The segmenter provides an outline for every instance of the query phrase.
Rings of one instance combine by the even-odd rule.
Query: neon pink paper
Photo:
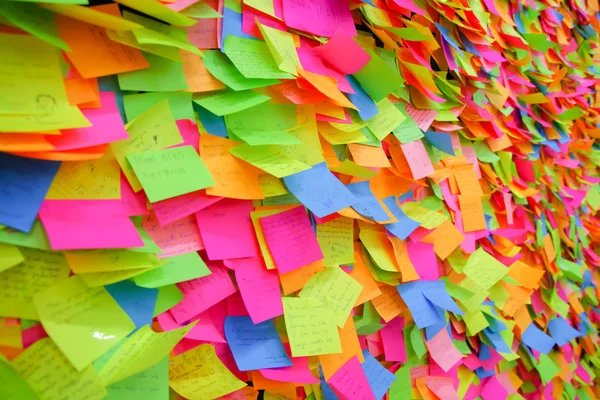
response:
[[[226,299],[227,311],[227,316],[249,316],[249,314],[242,297],[239,291],[230,296]],[[237,277],[236,280],[237,282]]]
[[[438,280],[440,276],[437,259],[434,250],[434,245],[429,243],[417,242],[417,243],[408,241],[406,244],[408,255],[415,269],[422,280]]]
[[[279,273],[283,274],[310,264],[324,258],[312,226],[303,206],[299,206],[277,214],[261,218],[260,220],[265,238],[274,261]]]
[[[175,2],[171,3],[167,3],[166,6],[176,11],[180,11],[200,1],[201,0],[175,0]]]
[[[355,356],[349,360],[331,376],[327,383],[331,386],[342,400],[375,400],[375,397],[371,389],[368,381],[356,356]]]
[[[426,347],[428,348],[431,358],[446,372],[459,362],[461,361],[462,355],[455,347],[446,329],[443,329],[430,340],[426,342]]]
[[[266,268],[258,257],[233,260],[236,279],[240,292],[247,310],[254,324],[268,320],[283,314],[283,310],[278,275],[275,270],[267,270]]]
[[[292,366],[279,368],[263,369],[259,370],[264,377],[275,381],[306,384],[316,384],[320,382],[320,380],[314,377],[311,372],[309,366],[308,357],[291,357],[291,353],[289,343],[284,344],[287,354],[293,362]]]
[[[284,20],[287,26],[311,33],[318,36],[332,37],[335,33],[339,33],[348,36],[356,36],[357,34],[347,0],[282,0]]]
[[[401,362],[407,362],[407,357],[403,331],[404,323],[404,318],[396,317],[389,322],[386,326],[379,331],[384,351],[386,361]]]
[[[501,383],[499,382],[495,376],[491,376],[488,380],[483,387],[482,391],[480,395],[484,400],[502,400],[506,399],[508,395],[507,391]]]
[[[203,245],[200,238],[195,216],[191,215],[162,226],[158,222],[155,216],[151,214],[143,217],[142,221],[142,225],[148,234],[156,244],[164,253],[158,255],[159,258],[170,257],[177,255],[198,251],[203,249]]]
[[[39,216],[46,231],[52,250],[61,250],[94,249],[140,247],[144,245],[135,226],[128,216],[125,208],[120,200],[45,200],[40,209]]]
[[[145,194],[143,190],[137,193],[134,192],[125,175],[121,171],[120,176],[120,185],[121,201],[125,209],[128,216],[133,216],[146,215],[150,213],[147,207]]]
[[[200,340],[219,343],[226,343],[226,341],[216,328],[213,323],[209,313],[205,312],[199,315],[195,325],[185,336],[185,338],[196,340]],[[167,311],[157,316],[157,319],[161,327],[164,331],[168,331],[180,328],[180,327],[184,326],[177,323],[173,317],[170,311]]]
[[[408,163],[414,179],[417,180],[424,178],[434,173],[435,171],[425,148],[421,140],[418,140],[400,145]]]
[[[152,205],[156,218],[160,224],[162,226],[188,216],[219,201],[223,197],[210,196],[206,194],[204,190],[201,190],[179,196],[154,203]]]
[[[363,49],[356,42],[352,37],[340,35],[338,32],[323,46],[318,48],[319,53],[324,61],[331,65],[337,70],[344,74],[354,74],[361,70],[371,59],[370,55]]]
[[[68,129],[61,130],[61,136],[47,135],[46,138],[55,147],[54,151],[61,151],[77,149],[109,143],[130,138],[124,127],[115,99],[115,94],[112,92],[100,92],[101,108],[91,109],[82,109],[82,112],[92,125],[86,128]]]
[[[195,149],[196,153],[199,153],[199,148],[200,136],[198,130],[198,126],[193,122],[189,120],[185,119],[181,119],[176,121],[177,126],[183,140],[183,143],[171,146],[169,147],[171,148],[187,146],[191,145]]]
[[[454,386],[454,380],[450,378],[441,377],[433,376],[428,376],[424,379],[427,386],[438,398],[446,400],[459,400],[459,397]]]
[[[222,266],[216,263],[210,263],[208,266],[212,273],[208,276],[176,284],[184,295],[183,300],[172,308],[171,312],[177,323],[182,323],[191,319],[236,292],[236,289],[233,284],[227,270]]]
[[[307,47],[302,47],[297,49],[297,51],[302,67],[307,71],[327,76],[333,77],[337,82],[338,89],[345,93],[350,93],[354,94],[355,92],[351,85],[343,74],[325,65],[321,57],[316,52],[314,49]]]
[[[250,217],[250,213],[253,209],[252,201],[246,200],[224,199],[196,213],[200,234],[210,260],[219,260],[249,257],[259,256],[258,244]]]

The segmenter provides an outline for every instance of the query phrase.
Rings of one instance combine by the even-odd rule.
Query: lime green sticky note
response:
[[[586,196],[584,200],[592,209],[597,210],[600,208],[600,191],[598,191],[598,185],[594,185],[596,186],[591,187]]]
[[[75,275],[70,278],[62,281],[36,294],[33,302],[37,310],[45,330],[76,369],[80,371],[134,330],[136,326],[127,314],[103,287],[89,288],[79,276]]]
[[[475,152],[477,157],[480,161],[490,163],[494,163],[500,160],[496,153],[492,152],[484,141],[477,141],[473,143],[473,148]]]
[[[499,261],[480,247],[476,251],[471,254],[463,271],[463,273],[469,277],[484,289],[488,289],[498,282],[502,277],[508,273],[509,269]]]
[[[342,352],[338,329],[334,321],[333,306],[329,303],[316,298],[307,297],[303,298],[295,297],[297,298],[284,297],[282,298],[284,313],[284,317],[291,349],[292,356],[296,357],[303,356],[313,356],[325,354],[336,354]]]
[[[214,180],[200,157],[192,146],[178,147],[127,155],[127,159],[131,165],[143,187],[148,198],[152,203],[216,185]]]
[[[144,243],[144,247],[130,248],[130,251],[146,253],[155,254],[162,254],[162,251],[156,244],[142,225],[142,216],[135,216],[130,218],[133,222],[140,237]]]
[[[427,349],[420,330],[415,323],[411,329],[410,334],[410,342],[413,349],[418,358],[420,359],[427,353]]]
[[[333,313],[333,322],[339,327],[343,327],[355,303],[363,288],[363,286],[338,267],[334,266],[323,269],[312,276],[299,293],[299,297],[304,298],[315,298],[329,304]]]
[[[169,263],[134,277],[133,280],[138,286],[150,288],[154,288],[169,285],[194,279],[210,275],[211,272],[204,262],[196,252],[192,252],[176,256],[162,259]]]
[[[563,121],[575,120],[576,119],[581,118],[584,114],[584,112],[578,107],[573,107],[562,113],[558,115],[558,118]]]
[[[15,371],[11,365],[5,358],[0,356],[0,398],[8,399],[12,397],[24,400],[37,400],[38,397],[26,381]]]
[[[205,93],[198,93],[194,94],[193,101],[216,115],[221,116],[241,111],[265,102],[270,100],[269,97],[251,90],[237,91],[229,89],[220,90],[220,91]]]
[[[36,220],[34,223],[30,232],[26,233],[8,228],[0,230],[0,243],[4,243],[16,245],[23,247],[32,248],[43,250],[50,250],[49,243],[44,229],[40,221]]]
[[[43,338],[32,345],[16,358],[11,363],[15,371],[24,379],[35,394],[35,399],[57,399],[61,398],[74,399],[102,400],[107,394],[97,374],[91,366],[79,371],[74,367],[50,338]],[[13,391],[8,398],[23,398]],[[0,393],[5,387],[4,381],[1,386]],[[81,350],[85,353],[85,349]]]
[[[396,378],[389,390],[389,397],[395,399],[408,399],[412,398],[412,391],[410,371],[410,367],[404,366],[400,368],[395,372]]]
[[[175,120],[185,119],[194,120],[194,113],[192,105],[192,97],[193,93],[189,92],[153,92],[149,93],[126,95],[123,97],[125,113],[128,121],[132,121],[147,110],[167,98],[169,107]]]
[[[156,316],[168,310],[183,300],[183,293],[179,290],[175,284],[170,285],[162,286],[158,288],[158,294],[157,299],[155,304],[153,316]]]
[[[23,255],[16,246],[10,244],[0,243],[0,272],[4,271],[19,264],[25,260]]]
[[[182,63],[155,55],[148,53],[143,53],[150,66],[149,68],[118,74],[118,80],[121,90],[155,92],[184,90],[189,88],[185,77]]]
[[[149,267],[147,268],[139,268],[123,270],[109,271],[79,274],[79,275],[88,287],[99,287],[123,281],[144,273],[157,267]]]
[[[265,42],[252,39],[244,38],[232,35],[228,35],[225,39],[224,46],[224,52],[243,76],[247,78],[266,79],[293,79],[292,75],[279,69],[277,64],[272,56],[267,44]]]
[[[330,168],[330,170],[339,173],[352,176],[363,178],[372,178],[376,176],[378,172],[363,166],[361,166],[348,159],[346,159],[339,165]]]
[[[108,394],[107,400],[142,400],[169,399],[168,371],[169,361],[167,356],[155,365],[106,387]]]
[[[207,70],[216,78],[230,88],[234,90],[244,90],[269,86],[280,83],[275,79],[250,79],[241,74],[231,61],[220,50],[208,50],[203,52],[202,59]]]
[[[402,122],[406,120],[407,118],[389,99],[385,98],[378,102],[377,107],[380,112],[369,120],[367,126],[371,131],[379,140],[383,140],[387,135],[400,126]]]
[[[297,118],[297,107],[293,104],[274,104],[270,102],[266,102],[242,111],[225,116],[226,126],[232,130],[283,130],[287,131],[292,128],[296,127],[298,123]],[[265,118],[266,114],[270,118]]]
[[[52,110],[51,114],[42,116],[38,115],[0,115],[0,132],[20,132],[24,133],[29,132],[49,131],[61,129],[71,129],[88,127],[92,125],[77,106],[69,106]],[[39,109],[47,110],[48,105],[53,104],[53,100],[40,93]]]
[[[222,18],[223,16],[209,5],[203,1],[200,1],[180,11],[181,14],[191,17],[199,19],[203,19]]]
[[[560,368],[552,361],[548,355],[541,353],[539,359],[539,363],[535,367],[539,373],[543,383],[547,383],[555,377],[560,372]]]
[[[249,6],[275,18],[279,19],[275,13],[274,3],[273,0],[244,0],[244,4]]]
[[[409,27],[405,28],[386,26],[384,29],[403,39],[411,41],[426,41],[432,38],[431,37],[420,33],[417,29]]]
[[[66,258],[70,268],[74,273],[81,274],[96,272],[114,271],[132,269],[137,269],[153,267],[162,264],[156,255],[130,251],[127,249],[100,249],[102,250],[79,251],[67,252]]]
[[[27,32],[52,45],[66,51],[72,51],[67,43],[61,39],[57,31],[55,19],[56,15],[52,12],[40,7],[35,4],[28,4],[10,1],[3,1],[0,10],[0,15],[17,27],[22,29]]]
[[[153,54],[171,60],[181,62],[182,61],[179,49],[172,47],[160,45],[155,45],[151,44],[145,45],[138,43],[132,32],[123,30],[119,31],[111,30],[106,29],[107,34],[111,40],[121,44],[141,50],[147,53]]]
[[[359,71],[353,75],[365,90],[371,96],[374,101],[379,102],[388,96],[389,94],[402,87],[404,81],[400,74],[385,63],[385,61],[370,49],[365,49],[369,54],[371,58],[369,62]]]
[[[259,145],[287,145],[302,144],[303,142],[295,136],[282,130],[241,130],[233,129],[232,132],[234,136],[252,146]]]
[[[290,33],[269,27],[269,26],[258,23],[258,27],[266,42],[271,54],[280,70],[287,72],[291,74],[296,74],[296,67],[302,67],[297,53],[293,36]]]
[[[230,149],[230,153],[239,158],[276,177],[281,178],[291,175],[298,172],[310,169],[310,166],[302,162],[292,158],[286,155],[281,146],[274,145],[254,146],[244,144]]]
[[[142,26],[141,28],[136,28],[132,30],[133,35],[138,43],[144,45],[159,45],[179,48],[195,54],[201,54],[200,50],[188,41],[187,36],[187,31],[182,29],[161,23],[148,18],[143,17],[124,10],[123,17],[128,20],[136,23]]]
[[[20,249],[25,260],[20,264],[0,273],[0,315],[7,317],[24,318],[38,320],[39,316],[32,302],[35,295],[45,289],[66,279],[69,275],[70,270],[63,253],[24,248]]]
[[[406,118],[395,128],[391,131],[401,143],[408,143],[419,139],[425,136],[414,120],[408,114],[405,110],[405,103],[396,103],[395,105]]]
[[[548,39],[547,35],[544,33],[523,33],[522,36],[528,43],[533,50],[545,53],[551,48],[555,46],[555,43]]]
[[[194,327],[195,323],[192,323],[184,327],[166,332],[160,333],[153,332],[149,326],[145,325],[125,340],[100,369],[98,374],[105,385],[109,385],[145,370],[155,365],[168,356],[175,345]]]
[[[362,335],[366,335],[371,334],[377,332],[382,329],[386,325],[380,324],[381,318],[374,307],[370,301],[363,304],[363,314],[361,318],[357,316],[353,317],[357,334]]]
[[[181,14],[171,9],[159,2],[154,0],[117,0],[116,2],[138,11],[142,13],[166,22],[175,26],[192,26],[198,22],[194,19]]]

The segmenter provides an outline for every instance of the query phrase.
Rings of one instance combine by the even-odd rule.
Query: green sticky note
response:
[[[545,53],[551,48],[555,46],[555,43],[548,39],[548,36],[544,33],[523,33],[522,36],[528,43],[533,50]]]
[[[281,146],[274,145],[254,146],[244,144],[239,146],[233,147],[229,150],[231,154],[278,178],[282,178],[296,173],[302,171],[310,169],[310,166],[286,155]]]
[[[233,130],[288,130],[295,127],[298,123],[296,115],[297,113],[297,107],[292,104],[275,104],[266,102],[242,111],[225,116],[226,125],[228,129]],[[265,118],[265,114],[270,117]]]
[[[16,245],[23,247],[45,250],[50,250],[50,246],[44,229],[40,221],[36,220],[34,223],[30,232],[26,233],[8,228],[0,230],[0,243],[4,243]]]
[[[415,324],[410,331],[410,339],[411,345],[416,355],[420,359],[427,353],[427,349],[420,330]]]
[[[432,38],[431,37],[420,33],[417,29],[408,27],[404,28],[385,26],[384,29],[403,39],[411,41],[426,41]]]
[[[567,121],[574,120],[580,118],[584,115],[584,112],[578,107],[573,107],[562,113],[558,115],[558,118],[563,121]]]
[[[57,31],[55,19],[56,15],[52,12],[46,9],[40,7],[35,4],[24,4],[20,2],[7,1],[3,1],[0,10],[0,15],[17,27],[56,47],[66,51],[72,51],[67,43],[60,38]]]
[[[283,130],[241,130],[233,129],[232,132],[236,138],[252,146],[259,145],[287,145],[302,144],[303,142],[295,136]]]
[[[552,361],[548,355],[541,353],[539,359],[539,363],[535,367],[539,373],[543,383],[547,383],[553,379],[560,371],[560,368]]]
[[[139,0],[117,0],[116,2],[147,15],[166,22],[175,26],[190,26],[195,25],[198,21],[181,14],[176,11],[169,8],[163,4],[157,1]]]
[[[425,136],[414,120],[408,114],[405,110],[405,103],[396,103],[395,105],[405,117],[405,118],[397,127],[392,130],[392,132],[397,139],[402,143],[408,143],[419,139]]]
[[[330,168],[330,170],[339,173],[347,175],[356,177],[369,179],[375,177],[378,173],[378,172],[363,166],[361,166],[348,159],[346,159],[339,165]]]
[[[499,261],[480,247],[476,251],[471,254],[463,271],[463,273],[476,282],[480,286],[485,289],[488,289],[500,280],[503,276],[507,274],[509,270],[506,266]]]
[[[118,74],[118,80],[121,90],[154,92],[175,91],[184,90],[189,88],[185,77],[182,63],[148,53],[143,53],[150,66],[149,68]]]
[[[19,264],[25,260],[23,255],[16,246],[10,244],[0,243],[0,272],[4,271]]]
[[[192,104],[192,97],[193,93],[189,92],[153,92],[150,93],[126,95],[123,97],[124,105],[127,121],[131,121],[136,118],[150,108],[164,100],[167,99],[171,111],[175,120],[186,119],[195,120]]]
[[[194,102],[205,108],[215,115],[221,116],[241,111],[265,102],[271,99],[267,96],[250,90],[236,91],[229,89],[225,89],[219,91],[207,93],[196,93],[193,98]]]
[[[136,23],[144,27],[131,30],[138,43],[144,45],[159,45],[179,48],[195,54],[201,54],[200,50],[188,41],[187,36],[187,31],[182,29],[165,24],[125,11],[123,15],[125,19]]]
[[[182,292],[178,289],[176,285],[172,284],[173,285],[162,286],[158,288],[158,294],[154,309],[153,317],[154,317],[170,309],[183,300],[183,296]]]
[[[400,74],[385,63],[385,61],[370,49],[365,49],[371,57],[370,61],[359,71],[353,75],[358,81],[363,88],[372,98],[375,102],[379,102],[388,96],[389,94],[402,87],[404,81]]]
[[[78,274],[88,287],[99,287],[123,281],[158,267],[149,267],[147,268],[139,268],[123,270],[110,271]]]
[[[127,159],[131,165],[143,187],[149,200],[155,202],[185,194],[215,185],[214,180],[200,157],[192,146],[178,147],[127,155]]]
[[[382,140],[389,134],[401,125],[404,120],[408,119],[389,99],[385,98],[378,102],[377,107],[380,112],[369,120],[367,125],[369,129],[379,140]]]
[[[600,208],[600,193],[598,190],[598,185],[595,185],[589,190],[584,200],[592,209],[597,210]]]
[[[380,324],[381,318],[375,308],[370,301],[363,304],[363,316],[359,317],[355,316],[354,321],[357,334],[362,335],[366,335],[374,333],[382,329],[386,325]]]
[[[154,254],[159,254],[163,253],[162,251],[156,244],[142,225],[142,216],[135,216],[131,218],[133,222],[140,237],[144,243],[143,247],[130,248],[129,250],[135,252],[147,253]]]
[[[412,398],[412,389],[410,371],[410,367],[404,366],[400,368],[395,372],[396,378],[389,390],[389,398],[394,399],[408,399]]]
[[[263,87],[274,85],[280,83],[277,79],[250,79],[243,76],[229,59],[220,50],[208,50],[203,52],[202,59],[207,70],[217,79],[230,88],[237,91]]]
[[[21,400],[37,400],[38,397],[26,381],[15,371],[4,357],[0,357],[0,398],[6,399],[13,398],[17,398]]]
[[[209,5],[203,1],[200,1],[180,11],[181,14],[191,17],[199,19],[203,19],[222,18],[223,16]]]
[[[166,357],[155,365],[106,387],[108,394],[107,400],[144,400],[169,399],[168,370],[169,364],[168,357]]]
[[[247,78],[264,79],[293,79],[292,75],[279,69],[277,64],[272,56],[267,44],[262,41],[244,38],[232,35],[228,35],[225,39],[224,46],[224,52],[243,76]]]
[[[37,294],[33,301],[46,331],[63,353],[76,369],[80,371],[134,330],[136,326],[127,314],[103,287],[89,288],[77,274]]]
[[[293,74],[297,73],[297,67],[302,67],[297,52],[293,36],[288,32],[283,31],[270,27],[266,25],[258,24],[261,33],[267,44],[272,56],[274,59],[280,70]]]
[[[138,286],[150,288],[155,288],[182,282],[210,275],[211,272],[204,262],[196,252],[192,252],[176,256],[162,259],[169,262],[167,264],[134,277],[133,280]]]

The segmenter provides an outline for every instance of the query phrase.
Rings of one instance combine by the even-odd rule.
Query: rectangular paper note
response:
[[[451,338],[448,333],[448,331],[444,328],[439,332],[430,340],[425,343],[429,351],[430,357],[446,372],[460,362],[463,356],[454,345]]]
[[[421,140],[411,142],[400,145],[408,163],[412,174],[415,180],[421,179],[434,173],[435,171],[432,165],[427,152]]]
[[[324,1],[316,0],[283,0],[283,12],[285,16],[285,21],[288,26],[299,30],[308,32],[318,36],[332,37],[335,33],[347,36],[356,36],[356,30],[350,10],[345,0],[328,0]]]
[[[376,398],[371,388],[364,371],[362,369],[357,357],[353,357],[340,368],[327,382],[330,385],[346,399],[359,400],[375,400]]]

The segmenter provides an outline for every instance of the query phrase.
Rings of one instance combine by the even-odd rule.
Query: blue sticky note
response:
[[[370,189],[369,182],[367,181],[363,181],[350,184],[346,186],[355,196],[357,200],[352,206],[355,211],[364,216],[372,219],[378,222],[389,220],[390,218]]]
[[[399,207],[394,196],[391,196],[383,199],[383,202],[390,212],[395,216],[398,221],[396,222],[384,225],[387,230],[395,236],[403,240],[404,240],[421,225],[420,223],[408,217]]]
[[[397,289],[400,295],[410,310],[416,324],[419,329],[425,328],[433,325],[439,322],[441,318],[433,304],[428,301],[422,293],[417,282],[409,282],[397,286]]]
[[[425,131],[425,137],[428,142],[433,146],[438,149],[446,153],[451,155],[455,155],[455,151],[453,147],[452,142],[451,135],[446,133],[433,131]]]
[[[228,35],[232,35],[244,38],[252,39],[256,39],[256,38],[243,32],[242,25],[242,15],[224,6],[222,16],[223,14],[222,23],[222,33],[221,50],[222,52],[225,40]]]
[[[496,373],[494,369],[492,368],[488,371],[487,371],[482,367],[480,367],[475,370],[475,372],[476,374],[479,379],[484,379],[495,375]]]
[[[358,113],[362,120],[366,121],[379,113],[379,111],[375,103],[358,82],[353,76],[347,75],[346,77],[352,88],[355,92],[354,94],[348,93],[349,100],[358,108]]]
[[[224,328],[225,335],[236,363],[240,371],[244,371],[292,366],[293,363],[287,354],[275,327],[274,320],[268,320],[255,325],[249,316],[230,316],[225,319]]]
[[[137,328],[147,325],[151,325],[154,313],[154,309],[158,295],[158,289],[145,288],[139,287],[134,283],[130,281],[124,281],[105,286],[108,292],[128,315],[135,324]]]
[[[224,118],[222,116],[218,116],[214,114],[197,104],[193,102],[193,107],[199,117],[202,124],[206,130],[209,134],[225,138],[229,137],[225,122]]]
[[[488,328],[485,328],[483,332],[491,342],[494,348],[497,352],[506,353],[511,353],[511,350],[504,341],[499,333],[495,332]]]
[[[442,310],[436,307],[436,311],[438,314],[439,318],[437,322],[425,328],[426,341],[429,341],[435,337],[441,330],[449,328],[450,327],[446,324],[445,317]],[[449,331],[449,336],[452,337],[451,331]]]
[[[422,293],[430,302],[436,306],[459,315],[465,315],[452,298],[447,292],[445,282],[443,281],[417,281]]]
[[[52,182],[61,164],[60,162],[20,157],[0,152],[0,180],[1,184],[0,195],[0,224],[25,232],[29,232],[32,226]]]
[[[288,190],[318,218],[322,218],[342,209],[353,205],[357,200],[350,190],[339,181],[329,170],[325,162],[323,162],[313,166],[309,169],[283,178]]]
[[[563,346],[567,344],[572,340],[576,338],[581,336],[581,333],[570,325],[566,320],[561,317],[558,317],[548,322],[548,329],[552,338],[559,346]]]
[[[551,350],[555,343],[553,339],[538,328],[532,322],[522,335],[522,343],[539,352],[544,354],[548,354]]]
[[[377,400],[381,400],[397,378],[395,375],[380,364],[380,362],[371,355],[367,350],[363,350],[364,361],[360,364],[374,395]]]

